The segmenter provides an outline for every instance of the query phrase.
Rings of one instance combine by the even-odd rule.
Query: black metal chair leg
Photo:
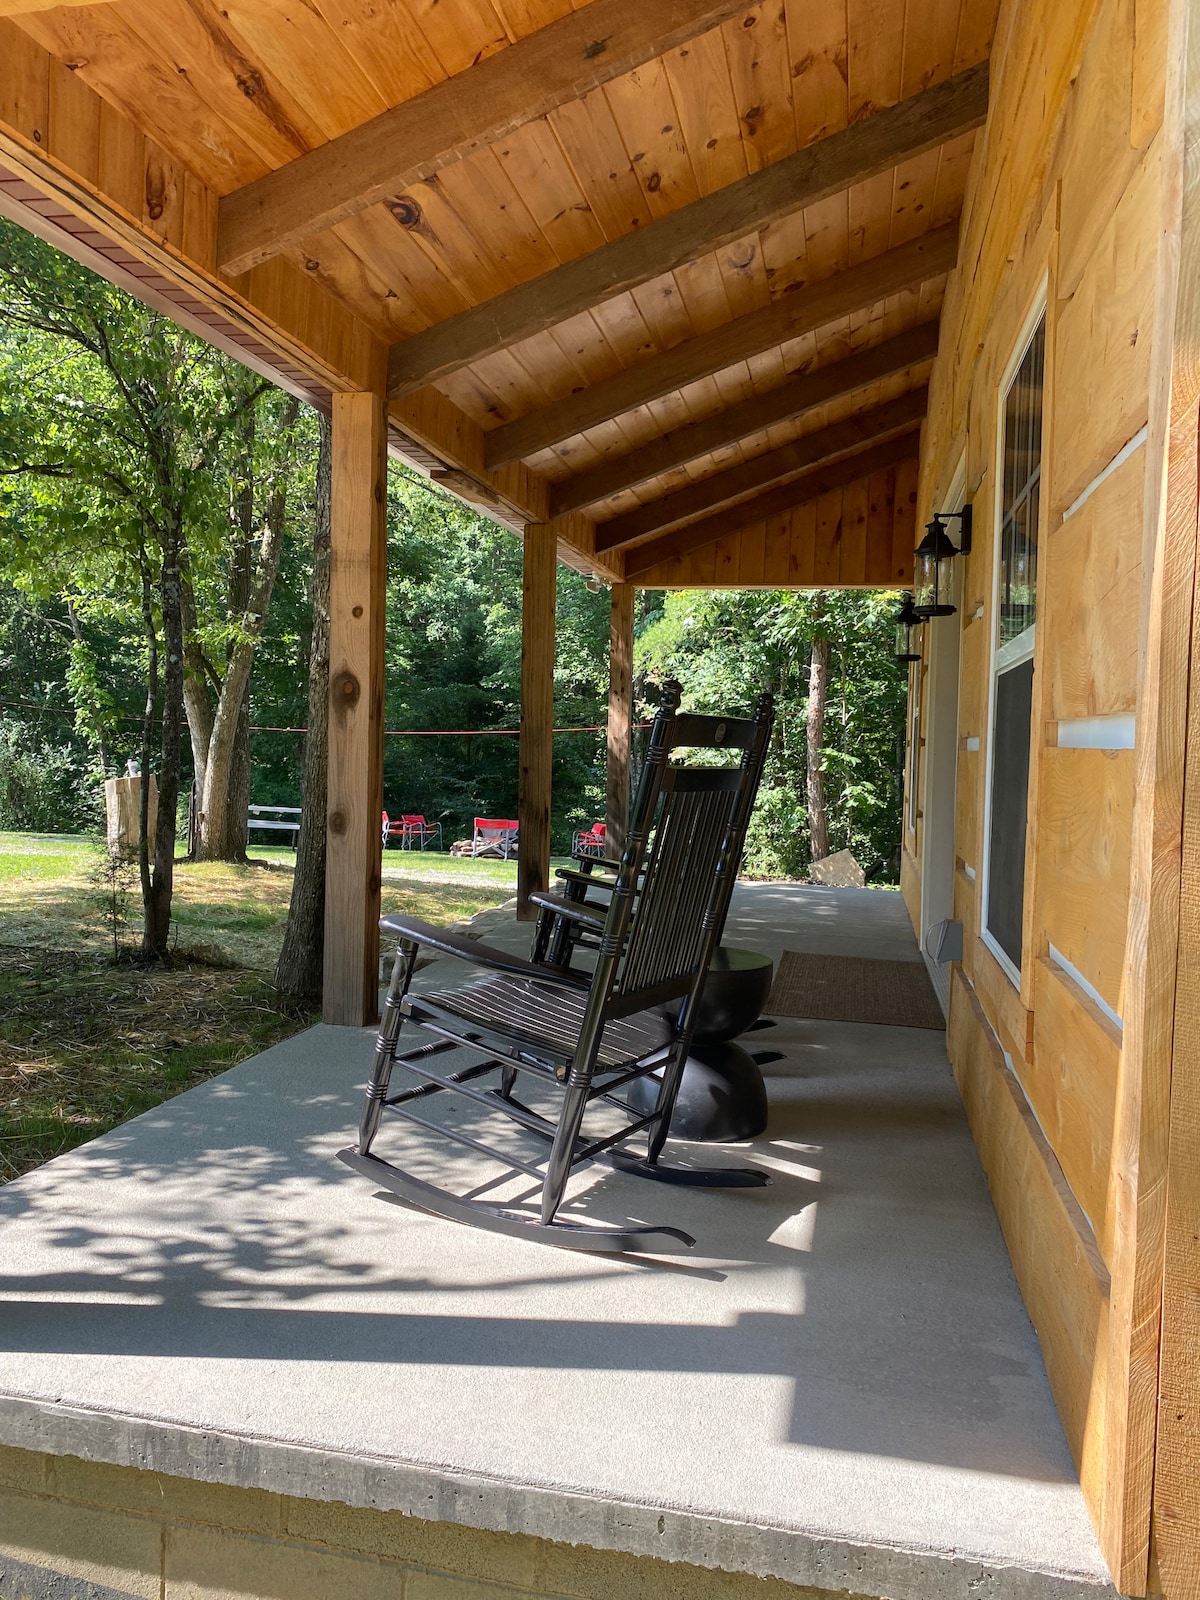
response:
[[[658,1119],[652,1128],[648,1142],[647,1163],[652,1166],[657,1162],[669,1133],[670,1121],[686,1064],[690,1039],[676,1041],[672,1048],[672,1054],[662,1073],[655,1109]]]
[[[572,1074],[568,1084],[546,1167],[542,1192],[540,1220],[542,1225],[550,1225],[564,1195],[581,1124],[586,1107],[589,1082]]]
[[[358,1148],[363,1155],[368,1154],[378,1129],[395,1060],[396,1047],[403,1020],[402,1005],[412,978],[418,946],[414,941],[402,940],[398,946],[385,1003],[384,1015],[376,1041],[371,1075],[365,1095],[360,1121]]]
[[[539,914],[535,928],[535,934],[530,959],[539,964],[544,963],[546,959],[546,952],[554,922],[554,916],[549,910],[543,909]]]

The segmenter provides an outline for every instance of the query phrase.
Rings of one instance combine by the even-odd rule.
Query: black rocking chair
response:
[[[557,907],[560,916],[582,918],[597,937],[597,964],[590,975],[530,960],[401,915],[386,916],[380,926],[399,940],[356,1146],[342,1151],[340,1159],[398,1197],[435,1215],[568,1248],[617,1252],[691,1247],[696,1240],[673,1226],[604,1225],[558,1215],[572,1168],[601,1158],[624,1172],[669,1183],[713,1187],[758,1187],[770,1180],[755,1168],[678,1167],[660,1162],[694,1026],[693,1020],[715,945],[765,759],[774,714],[772,696],[760,696],[753,720],[679,714],[680,685],[669,681],[653,725],[622,858],[606,911],[580,904]],[[472,1191],[462,1195],[384,1159],[373,1149],[386,1113],[430,1136],[417,1161],[428,1169],[442,1140],[489,1157],[507,1178],[522,1173],[541,1187],[538,1211],[490,1203],[479,1196],[496,1184],[471,1173]],[[485,973],[456,987],[425,994],[409,992],[418,952],[423,947],[460,958]],[[430,1120],[417,1110],[430,1096],[449,1090],[490,1114],[476,1124]],[[663,1075],[652,1111],[638,1114],[619,1091],[658,1069]],[[684,749],[743,751],[738,766],[692,766],[671,762],[672,753]],[[541,1162],[514,1154],[510,1124],[550,1149]],[[437,1056],[462,1049],[482,1059],[456,1071],[437,1073]],[[399,1036],[405,1019],[419,1028],[429,1041],[400,1053]],[[525,1103],[514,1093],[519,1079],[531,1082],[547,1111]],[[507,1120],[504,1143],[486,1138],[497,1117]],[[647,1136],[644,1156],[623,1147],[640,1132]],[[390,1091],[395,1068],[409,1075],[406,1087]],[[683,1000],[675,1021],[663,1014],[668,1002]],[[585,1113],[604,1124],[584,1132]],[[487,1089],[479,1082],[494,1072],[499,1081]]]

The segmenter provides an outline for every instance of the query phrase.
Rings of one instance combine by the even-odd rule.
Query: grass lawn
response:
[[[104,854],[91,838],[0,833],[0,1183],[160,1102],[308,1025],[316,1018],[283,1006],[269,984],[283,936],[292,879],[293,852],[285,847],[251,845],[252,866],[178,864],[175,876],[174,915],[175,961],[153,970],[112,964],[112,933],[95,875]],[[507,899],[515,892],[516,864],[390,852],[384,856],[383,911],[404,910],[436,922],[456,922]],[[138,944],[141,904],[136,880],[127,898],[125,944]]]

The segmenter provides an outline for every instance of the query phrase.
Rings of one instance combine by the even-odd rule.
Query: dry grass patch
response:
[[[282,942],[292,882],[291,852],[272,851],[265,862],[245,866],[177,864],[173,924],[176,949],[172,964],[148,968],[112,961],[112,934],[95,874],[102,853],[90,840],[0,834],[0,1182],[7,1181],[285,1038],[317,1019],[283,1005],[269,984]],[[462,874],[427,857],[411,876],[389,863],[383,889],[383,912],[404,911],[438,923],[461,922],[511,894],[506,876],[486,875],[475,862]],[[135,882],[126,902],[125,946],[138,945],[141,899]]]
[[[150,969],[106,964],[91,954],[59,950],[2,947],[0,953],[0,1183],[115,1126],[305,1027],[315,1018],[284,1006],[261,974],[185,963]]]

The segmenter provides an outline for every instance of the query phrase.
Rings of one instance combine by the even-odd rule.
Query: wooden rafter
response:
[[[596,536],[597,552],[608,552],[739,499],[900,432],[907,432],[925,417],[928,390],[922,387],[881,405],[808,434],[780,448],[755,457],[725,471],[700,480],[598,526]]]
[[[389,357],[388,392],[402,394],[438,380],[490,354],[547,329],[607,299],[630,290],[942,144],[981,125],[987,115],[988,79],[986,62],[812,144],[639,229],[392,346]]]
[[[626,552],[625,581],[635,583],[640,576],[673,557],[687,555],[732,534],[789,511],[829,491],[864,478],[874,472],[917,457],[920,432],[912,431],[840,460],[699,521],[669,532]]]
[[[602,0],[595,0],[442,82],[224,197],[219,208],[218,259],[223,273],[237,274],[434,174],[447,165],[712,28],[745,8],[743,0]]]
[[[726,324],[487,434],[486,463],[491,468],[524,458],[712,374],[949,271],[956,264],[958,223],[952,223],[783,297],[768,306]]]
[[[589,506],[774,425],[794,419],[813,408],[933,358],[937,355],[939,324],[932,320],[816,371],[802,373],[777,388],[675,430],[630,453],[606,461],[587,472],[550,486],[551,515],[556,516]]]

